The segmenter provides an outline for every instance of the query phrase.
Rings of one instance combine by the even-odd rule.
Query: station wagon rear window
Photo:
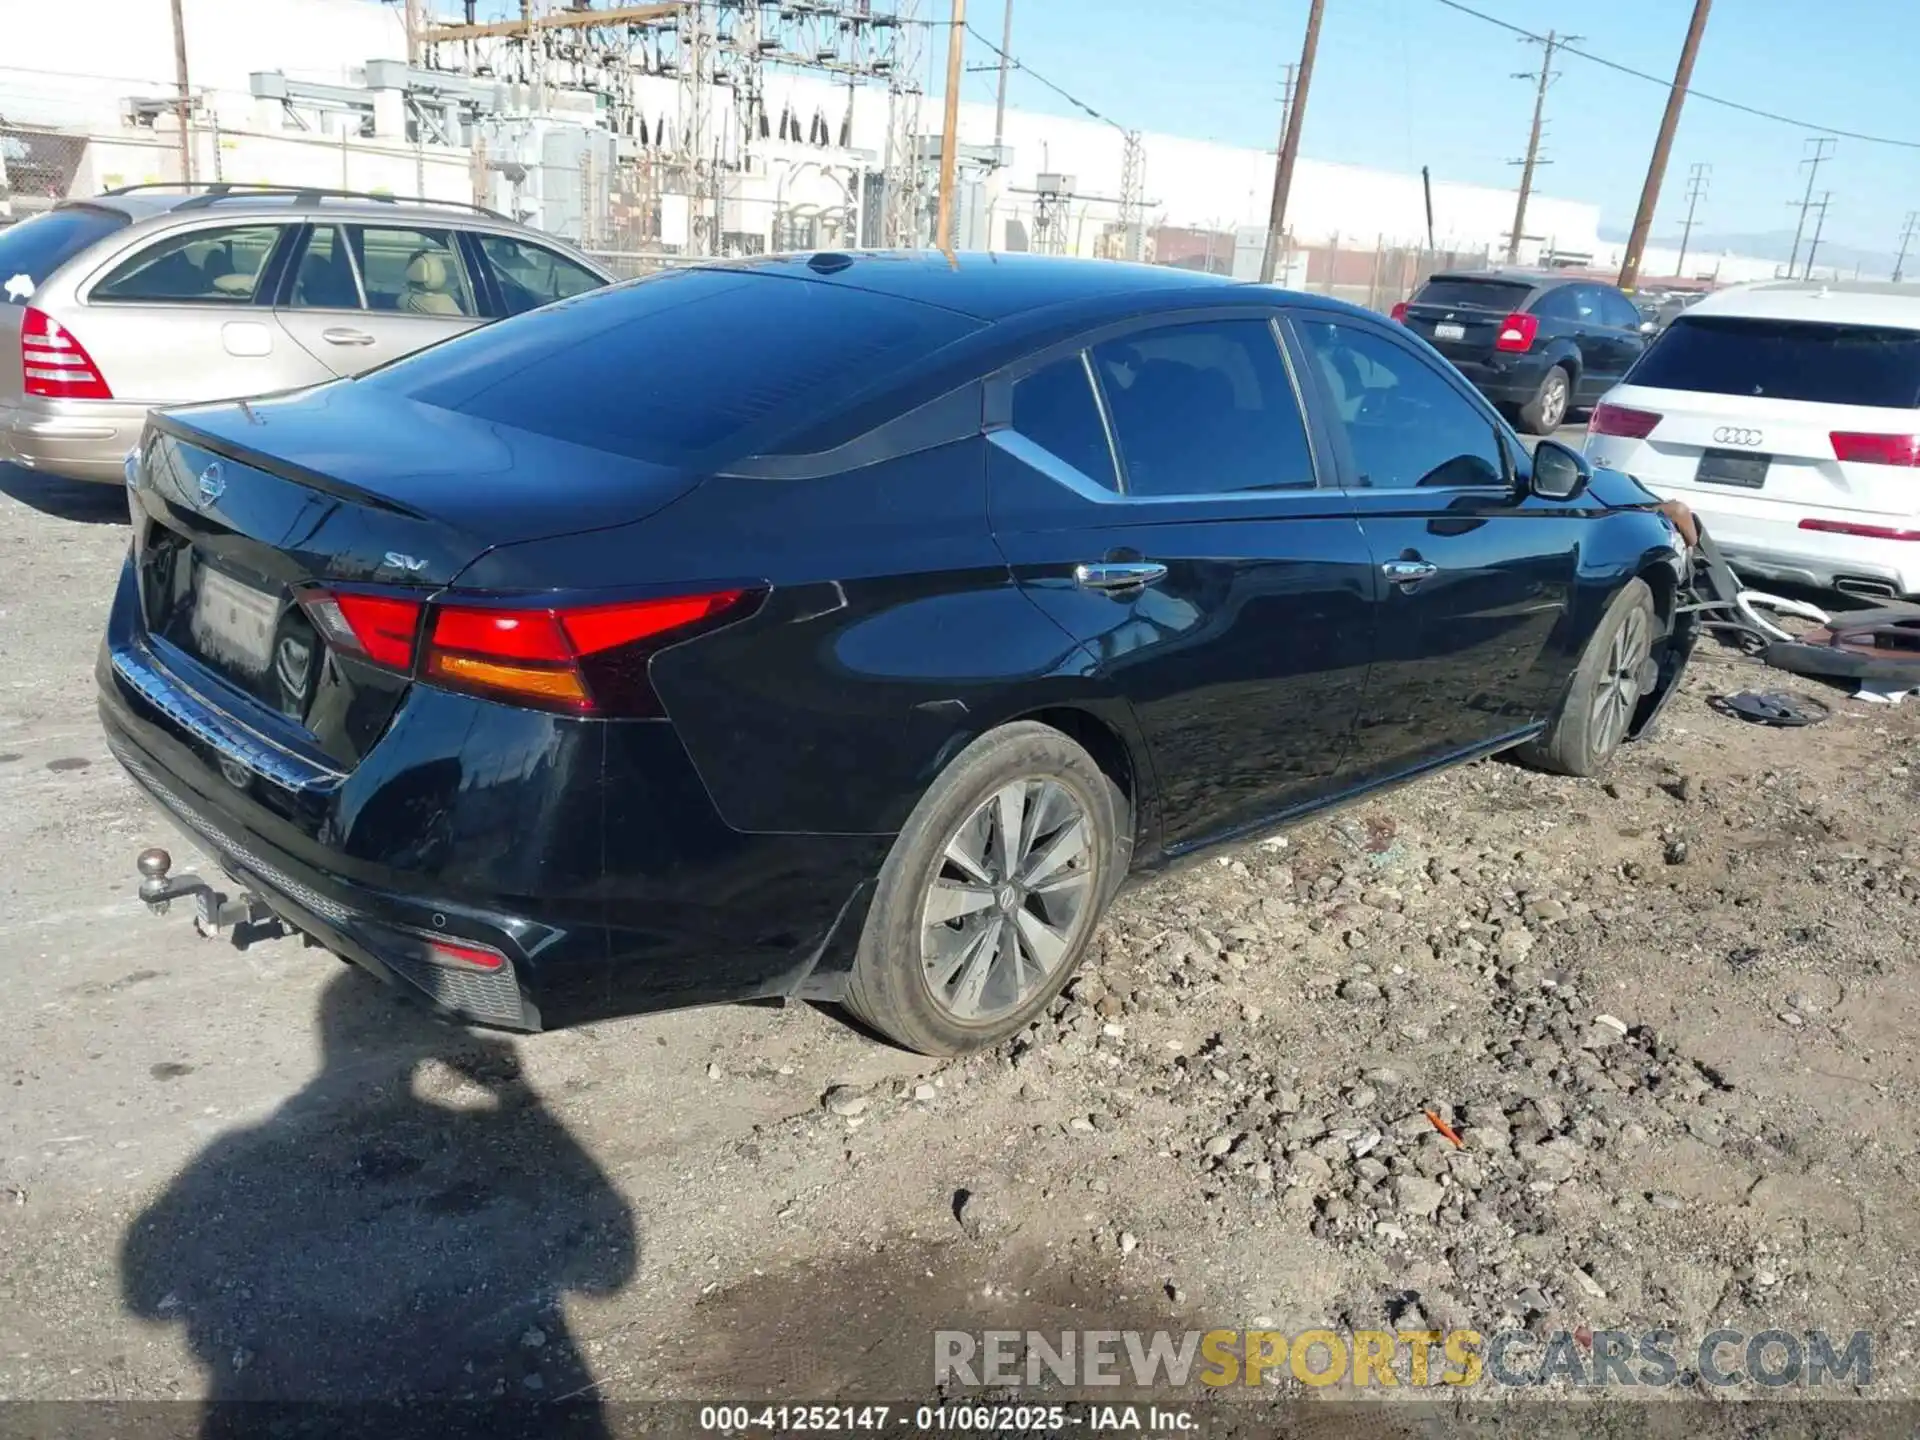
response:
[[[129,216],[115,211],[85,206],[56,208],[0,230],[0,299],[23,306],[55,270],[96,242],[130,224]]]
[[[1628,383],[1647,387],[1822,403],[1905,409],[1920,406],[1920,330],[1687,314],[1677,317],[1628,375]]]
[[[1452,307],[1477,307],[1509,313],[1522,306],[1533,288],[1528,284],[1486,279],[1441,277],[1430,281],[1416,294],[1414,304]]]
[[[675,271],[561,302],[461,336],[382,369],[358,382],[472,417],[657,463],[674,464],[741,454],[830,415],[832,410],[919,359],[977,329],[978,322],[950,311],[842,286],[713,268]]]

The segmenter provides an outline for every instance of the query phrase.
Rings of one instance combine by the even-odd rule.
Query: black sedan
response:
[[[1552,272],[1496,269],[1435,275],[1408,301],[1393,307],[1392,316],[1436,347],[1481,391],[1533,435],[1550,435],[1574,409],[1592,406],[1621,379],[1644,350],[1649,336],[1657,329],[1620,290],[1608,284]]]
[[[1530,458],[1489,405],[1408,332],[1347,305],[1177,270],[1022,257],[863,253],[718,263],[619,286],[491,326],[363,377],[298,394],[159,415],[129,467],[135,530],[98,665],[101,712],[111,747],[137,782],[232,878],[198,883],[145,856],[149,902],[192,894],[213,922],[292,930],[475,1021],[532,1029],[614,1012],[767,995],[839,999],[900,1043],[938,1054],[996,1043],[1026,1025],[1068,979],[1123,879],[1453,762],[1507,750],[1576,776],[1595,772],[1660,709],[1692,647],[1674,606],[1686,550],[1644,490],[1548,442]]]

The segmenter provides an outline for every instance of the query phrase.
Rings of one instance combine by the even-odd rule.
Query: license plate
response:
[[[1706,449],[1698,462],[1695,479],[1699,482],[1753,489],[1763,488],[1772,456],[1750,452]]]
[[[1436,324],[1434,328],[1434,338],[1438,340],[1445,340],[1456,341],[1463,340],[1465,336],[1465,330],[1463,325],[1454,323],[1441,322]]]
[[[276,597],[244,584],[220,572],[202,565],[196,571],[194,608],[189,629],[204,658],[253,676],[264,675],[271,663],[279,603]]]

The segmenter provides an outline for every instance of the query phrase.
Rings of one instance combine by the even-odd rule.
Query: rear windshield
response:
[[[1650,387],[1834,404],[1906,409],[1920,406],[1920,330],[1681,314],[1677,316],[1628,375],[1628,383]]]
[[[1525,302],[1533,287],[1529,284],[1492,280],[1441,277],[1432,280],[1416,295],[1414,303],[1453,307],[1480,307],[1508,313],[1517,310]]]
[[[129,216],[114,211],[83,206],[52,209],[0,231],[0,298],[23,306],[34,292],[59,267],[97,241],[130,224]]]
[[[470,333],[378,370],[360,383],[465,415],[657,463],[682,464],[760,451],[906,365],[978,328],[976,322],[952,312],[836,285],[723,269],[687,269],[584,295]]]

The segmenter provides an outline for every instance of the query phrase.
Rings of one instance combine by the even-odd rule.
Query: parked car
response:
[[[1687,658],[1691,629],[1674,618],[1684,547],[1645,490],[1548,441],[1530,457],[1493,409],[1419,340],[1355,307],[1188,271],[1038,256],[864,254],[716,262],[575,298],[462,337],[367,376],[282,398],[156,413],[132,478],[134,533],[97,672],[110,747],[145,791],[263,907],[336,952],[476,1020],[531,1029],[612,1011],[767,995],[837,998],[902,1045],[944,1054],[995,1043],[1025,1026],[1064,984],[1123,878],[1451,762],[1517,747],[1542,766],[1588,775],[1649,722]],[[175,895],[167,861],[148,856],[146,898]]]
[[[1876,598],[1920,598],[1920,339],[1920,299],[1910,287],[1870,282],[1772,281],[1737,287],[1707,297],[1675,319],[1635,368],[1594,413],[1585,450],[1596,465],[1631,473],[1658,494],[1682,499],[1699,513],[1731,564],[1752,576],[1832,588]]]
[[[1435,274],[1410,301],[1393,306],[1392,317],[1427,340],[1529,435],[1551,435],[1574,409],[1590,406],[1623,376],[1640,355],[1653,328],[1621,290],[1604,283],[1545,272],[1511,269]]]
[[[152,407],[265,394],[356,374],[482,323],[610,283],[607,273],[563,244],[476,207],[303,189],[178,185],[127,188],[82,201],[70,201],[0,232],[0,459],[72,479],[121,482],[124,461]]]

